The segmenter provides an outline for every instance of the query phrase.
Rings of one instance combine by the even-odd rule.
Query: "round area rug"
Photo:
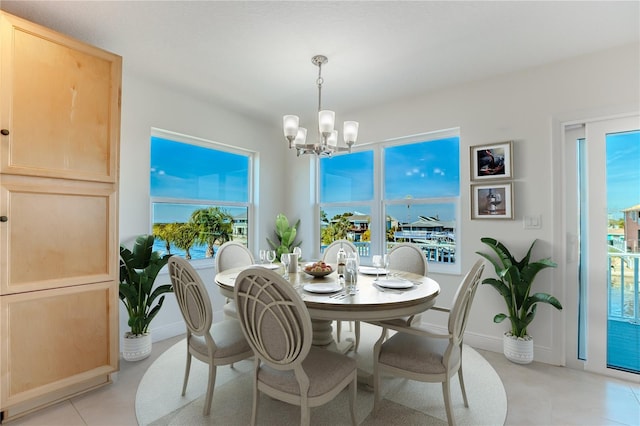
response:
[[[171,347],[150,366],[139,385],[136,397],[136,413],[139,425],[250,425],[252,398],[252,376],[253,360],[246,360],[235,364],[233,368],[226,366],[218,367],[216,382],[210,417],[202,416],[208,367],[196,359],[192,360],[191,372],[185,397],[181,396],[186,358],[186,341],[182,340]],[[359,385],[356,404],[357,422],[362,425],[447,425],[441,383],[424,383],[385,376],[382,381],[383,397],[381,408],[376,416],[371,413],[373,406],[373,391],[365,386]],[[503,425],[506,419],[507,401],[505,390],[498,375],[492,367],[478,352],[465,345],[463,349],[463,367],[469,407],[464,407],[458,379],[454,376],[451,382],[452,403],[456,422],[460,425]],[[299,424],[300,407],[289,405],[263,395],[259,398],[258,425]],[[311,411],[311,423],[315,425],[350,425],[348,394],[344,391],[332,401]],[[365,368],[371,366],[371,347],[362,339],[360,353],[354,355]]]

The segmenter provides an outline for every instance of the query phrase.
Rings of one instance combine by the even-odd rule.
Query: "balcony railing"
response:
[[[609,253],[608,284],[608,315],[610,319],[618,319],[633,322],[631,323],[640,324],[640,293],[639,289],[640,285],[640,253]]]

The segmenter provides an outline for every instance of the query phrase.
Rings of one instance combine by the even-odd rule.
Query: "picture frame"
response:
[[[513,208],[513,187],[512,182],[477,184],[471,185],[471,219],[514,219]]]
[[[511,140],[504,142],[472,146],[470,148],[471,180],[474,181],[508,179],[513,178],[512,163],[512,150],[513,144]]]

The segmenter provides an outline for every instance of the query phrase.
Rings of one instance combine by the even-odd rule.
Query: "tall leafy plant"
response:
[[[493,287],[504,298],[508,314],[502,313],[495,315],[493,322],[499,323],[508,318],[511,323],[511,335],[524,338],[527,334],[527,327],[534,320],[538,303],[544,303],[549,304],[557,309],[561,310],[562,306],[556,298],[546,293],[537,293],[531,294],[533,282],[536,276],[541,270],[558,266],[549,257],[534,262],[530,261],[531,253],[537,240],[533,241],[525,257],[519,261],[515,259],[506,246],[494,238],[481,238],[481,242],[485,244],[493,251],[493,255],[480,252],[476,253],[487,259],[494,266],[497,278],[485,278],[482,283]]]
[[[296,225],[290,226],[289,220],[285,215],[281,213],[277,215],[275,225],[275,233],[278,240],[277,244],[267,236],[267,241],[271,248],[276,250],[276,257],[279,259],[283,253],[291,253],[293,248],[298,246],[302,243],[296,241],[297,230],[300,224],[300,219],[294,224]]]
[[[164,294],[173,292],[173,287],[169,284],[160,285],[154,289],[154,283],[160,270],[167,264],[170,254],[161,256],[159,252],[153,251],[154,235],[141,235],[136,238],[132,250],[120,245],[120,274],[119,295],[129,315],[128,324],[133,335],[140,335],[148,332],[149,325],[162,307],[165,298]]]

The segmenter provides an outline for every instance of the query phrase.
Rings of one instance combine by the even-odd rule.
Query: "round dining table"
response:
[[[336,271],[324,277],[315,277],[303,271],[303,264],[298,272],[289,273],[287,279],[298,291],[308,309],[312,319],[314,336],[313,344],[319,346],[327,346],[335,344],[332,332],[332,320],[361,321],[379,321],[410,316],[424,312],[433,306],[440,291],[439,285],[435,280],[421,275],[400,271],[390,270],[388,276],[384,273],[378,275],[374,268],[360,266],[357,281],[356,294],[350,294],[344,286],[334,292],[331,287],[339,282]],[[226,270],[217,274],[215,280],[223,295],[232,299],[236,278],[241,271],[249,267],[245,266]],[[350,349],[337,347],[341,352]],[[277,271],[284,273],[281,266]],[[262,267],[259,265],[251,265],[255,267]]]

